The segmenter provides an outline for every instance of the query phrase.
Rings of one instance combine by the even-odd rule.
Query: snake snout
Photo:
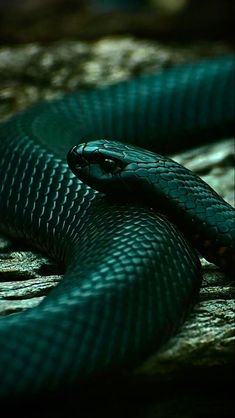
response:
[[[75,146],[71,148],[67,155],[67,162],[72,172],[76,174],[78,170],[86,167],[89,163],[84,156],[83,153],[84,148],[85,144],[83,144],[79,146]]]

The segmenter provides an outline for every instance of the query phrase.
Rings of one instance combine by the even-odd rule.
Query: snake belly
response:
[[[76,179],[67,167],[66,156],[68,149],[76,143],[100,138],[113,139],[138,145],[164,154],[193,145],[199,140],[204,141],[232,135],[234,131],[234,78],[235,64],[233,55],[215,58],[185,65],[97,90],[67,94],[57,100],[38,104],[14,116],[0,126],[0,228],[5,234],[28,241],[63,265],[65,271],[63,279],[36,308],[0,319],[0,397],[27,395],[62,388],[98,373],[125,366],[134,365],[156,350],[177,330],[196,300],[201,281],[201,270],[197,254],[176,226],[163,215],[143,205],[107,199],[103,194],[95,191]]]

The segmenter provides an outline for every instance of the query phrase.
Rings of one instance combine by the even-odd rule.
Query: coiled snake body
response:
[[[79,181],[69,169],[66,162],[67,151],[74,145],[86,141],[106,138],[130,143],[163,153],[193,145],[198,140],[214,139],[233,134],[234,124],[234,56],[224,56],[181,66],[131,81],[92,91],[69,94],[55,101],[39,104],[15,116],[0,126],[0,229],[9,235],[27,240],[64,265],[65,273],[63,280],[37,307],[19,314],[11,315],[0,320],[0,396],[8,396],[35,393],[68,385],[96,373],[129,364],[135,364],[163,344],[178,328],[196,299],[201,279],[200,265],[197,254],[188,241],[192,238],[193,242],[202,253],[225,270],[229,270],[234,249],[234,210],[197,177],[172,161],[158,155],[103,140],[73,148],[68,157],[71,168],[94,187],[110,193],[108,197]],[[169,217],[186,229],[187,240]],[[128,197],[137,193],[144,193],[139,203]],[[157,200],[168,217],[156,210]],[[120,194],[117,178],[123,183]]]

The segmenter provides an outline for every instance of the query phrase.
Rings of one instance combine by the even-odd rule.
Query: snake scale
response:
[[[234,78],[235,64],[233,55],[225,55],[178,66],[99,89],[69,93],[54,101],[39,103],[15,115],[0,125],[0,228],[5,234],[25,240],[55,259],[64,267],[64,278],[37,307],[0,319],[0,397],[36,394],[68,386],[94,375],[126,366],[133,366],[155,351],[177,331],[196,300],[201,281],[201,269],[197,253],[193,245],[224,270],[231,266],[234,247],[234,210],[194,175],[169,159],[151,153],[137,148],[133,149],[131,144],[164,154],[192,146],[197,142],[217,139],[234,134]],[[89,176],[113,173],[108,190],[104,181],[100,189],[111,193],[106,195],[93,189],[75,177],[65,161],[70,148],[68,160],[74,173],[79,168],[75,158],[80,158],[82,177],[88,165]],[[123,157],[132,167],[125,178],[126,190],[117,191],[113,174]],[[116,142],[108,144],[107,139],[123,142],[120,151]],[[186,223],[186,238],[179,228]],[[131,194],[143,196],[133,202]],[[128,180],[130,171],[135,171],[135,176]],[[97,163],[97,155],[105,157]],[[78,144],[95,140],[83,146]],[[154,200],[147,202],[153,193]],[[168,205],[166,195],[171,199]],[[160,211],[166,207],[167,213]]]

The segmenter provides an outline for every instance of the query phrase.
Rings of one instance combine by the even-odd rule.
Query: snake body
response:
[[[163,153],[193,145],[198,139],[207,140],[232,135],[234,131],[234,97],[233,93],[235,64],[233,55],[215,58],[185,65],[111,86],[86,92],[72,93],[52,102],[40,103],[16,115],[0,126],[0,229],[11,236],[24,239],[54,258],[64,266],[65,274],[60,284],[35,308],[3,318],[0,322],[0,396],[30,395],[67,386],[95,374],[128,365],[134,365],[158,348],[177,330],[196,300],[201,281],[201,271],[197,253],[178,228],[162,213],[140,202],[124,201],[115,196],[107,197],[77,179],[66,164],[67,151],[74,145],[89,140],[108,138],[145,147]],[[178,201],[183,201],[188,211],[187,219],[194,218],[193,236],[198,248],[225,270],[234,249],[234,236],[233,209],[193,175],[189,174],[190,182],[184,181],[185,169],[177,164],[177,175],[174,163],[163,157],[155,157],[167,167],[160,177],[158,195],[164,190],[164,196],[168,194],[167,184],[172,186],[170,200],[176,201],[176,205],[164,203],[168,210],[167,215],[177,222]],[[145,197],[156,191],[156,180],[149,181],[158,174],[146,168],[139,172],[140,188],[149,189]],[[196,194],[203,194],[203,205],[195,198],[190,198],[193,189]],[[137,149],[133,152],[141,159],[141,151]],[[111,159],[116,156],[113,149],[109,155]]]

